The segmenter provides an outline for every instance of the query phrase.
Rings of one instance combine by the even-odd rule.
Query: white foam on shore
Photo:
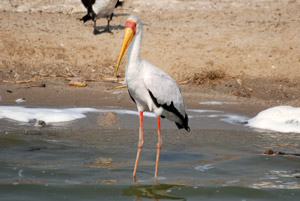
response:
[[[285,133],[289,133],[293,132],[296,133],[300,133],[300,108],[297,108],[289,106],[277,106],[265,110],[258,113],[258,115],[253,118],[249,120],[247,125],[254,128],[264,129],[281,132]]]
[[[46,123],[54,123],[72,121],[78,119],[87,117],[83,114],[89,112],[97,112],[98,110],[91,108],[73,108],[61,109],[39,108],[28,108],[16,106],[0,106],[0,119],[5,118],[21,122],[29,122],[32,120],[43,121]]]
[[[195,109],[188,109],[187,111],[191,112],[202,113],[223,113],[223,111],[217,110],[209,110]]]
[[[234,114],[225,114],[221,116],[220,115],[221,119],[219,120],[232,124],[245,124],[249,118],[246,116]]]
[[[39,121],[40,120],[46,123],[55,123],[72,121],[78,119],[85,118],[84,113],[93,112],[103,113],[112,112],[119,114],[139,115],[138,111],[129,110],[115,109],[102,109],[102,110],[91,108],[68,108],[64,109],[42,108],[28,108],[20,106],[0,106],[0,119],[6,118],[17,121],[27,123],[33,120]],[[144,117],[156,117],[155,113],[148,112],[144,112]]]
[[[217,118],[222,121],[232,124],[245,124],[249,118],[249,117],[237,114],[225,113],[223,112],[225,111],[217,110],[203,110],[193,109],[189,109],[188,112],[191,112],[200,113],[200,115],[195,115],[192,117],[198,118],[196,117],[211,118]]]
[[[222,121],[232,124],[245,124],[249,118],[248,117],[236,114],[225,113],[223,114],[212,114],[207,116],[207,117],[212,118],[218,118]]]
[[[204,105],[216,105],[231,104],[239,104],[236,102],[226,102],[212,101],[208,101],[204,102],[199,102],[199,104]]]

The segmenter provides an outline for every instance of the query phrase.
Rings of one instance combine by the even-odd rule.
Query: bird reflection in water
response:
[[[123,194],[129,196],[133,196],[137,199],[135,200],[141,201],[141,198],[149,198],[154,200],[157,201],[161,199],[176,200],[185,200],[185,198],[184,198],[169,194],[171,190],[172,189],[180,187],[180,185],[163,184],[151,185],[139,185],[139,184],[136,186],[132,186],[128,188],[123,189]]]

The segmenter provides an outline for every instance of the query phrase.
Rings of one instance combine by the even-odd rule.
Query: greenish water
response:
[[[290,156],[269,156],[261,153],[269,149],[276,151],[292,153],[300,153],[300,134],[285,134],[263,131],[255,131],[241,124],[226,123],[218,118],[211,118],[194,114],[190,121],[192,131],[188,133],[176,129],[174,125],[163,119],[162,124],[163,145],[161,156],[158,183],[153,180],[156,151],[156,131],[154,118],[145,117],[144,143],[137,175],[137,181],[133,182],[131,177],[136,154],[138,123],[137,116],[132,115],[118,114],[114,116],[116,120],[114,126],[108,127],[100,123],[105,114],[89,114],[88,118],[64,124],[57,124],[42,128],[29,124],[22,124],[6,120],[0,119],[0,200],[238,200],[242,201],[257,200],[300,200],[300,157]]]

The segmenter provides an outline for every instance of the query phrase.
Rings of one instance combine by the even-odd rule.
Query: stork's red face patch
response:
[[[137,33],[136,32],[136,23],[134,21],[128,20],[127,19],[125,26],[125,28],[131,28],[133,30],[133,34]]]

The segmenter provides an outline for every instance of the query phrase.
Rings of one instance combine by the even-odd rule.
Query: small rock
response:
[[[26,100],[23,96],[23,98],[18,99],[14,102],[18,103],[22,103],[26,101]]]
[[[47,126],[46,125],[46,122],[42,120],[40,120],[37,122],[38,126],[43,127]]]

